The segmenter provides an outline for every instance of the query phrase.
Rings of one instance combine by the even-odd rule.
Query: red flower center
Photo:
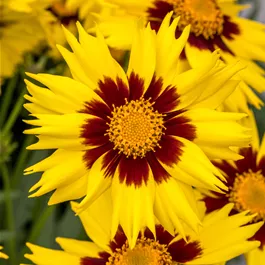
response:
[[[109,140],[114,143],[114,150],[117,149],[127,157],[131,156],[135,159],[138,157],[143,158],[147,152],[154,151],[155,147],[160,147],[159,142],[163,134],[163,130],[165,127],[163,124],[163,115],[153,109],[152,105],[155,103],[150,103],[150,101],[143,98],[138,99],[140,100],[131,100],[129,103],[126,99],[126,104],[118,107],[114,107],[110,120],[109,127],[106,134],[109,136]]]

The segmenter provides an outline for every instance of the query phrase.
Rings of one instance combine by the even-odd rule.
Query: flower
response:
[[[231,202],[235,203],[232,213],[239,213],[246,210],[250,211],[251,214],[257,214],[252,223],[254,223],[262,220],[265,221],[265,135],[260,146],[257,129],[253,117],[252,119],[252,127],[254,127],[254,138],[251,147],[240,149],[240,154],[244,156],[244,159],[234,162],[224,160],[219,162],[215,162],[215,165],[224,172],[229,190],[227,194],[221,194],[214,193],[204,197],[203,201],[205,202],[207,208],[207,212],[211,212],[222,207]],[[253,237],[254,240],[259,240],[261,243],[260,247],[246,254],[247,264],[250,265],[262,265],[265,259],[265,225],[263,225],[256,233]]]
[[[241,83],[239,87],[224,103],[224,107],[232,111],[248,111],[247,102],[258,108],[264,103],[255,94],[250,87],[254,88],[257,92],[262,93],[265,89],[264,70],[255,63],[255,61],[265,61],[265,26],[259,23],[244,18],[238,17],[238,12],[247,7],[238,5],[232,0],[225,1],[221,0],[145,0],[141,1],[135,0],[128,1],[118,0],[105,0],[109,3],[116,4],[117,8],[117,12],[110,15],[101,16],[99,26],[107,38],[108,43],[111,47],[118,48],[129,48],[132,40],[131,34],[134,21],[136,17],[144,17],[146,23],[150,23],[152,29],[158,31],[164,18],[168,12],[174,12],[173,17],[181,16],[175,33],[177,38],[181,34],[187,25],[191,24],[191,32],[184,50],[180,56],[183,68],[195,67],[203,61],[207,57],[209,53],[219,47],[222,60],[227,63],[233,63],[239,59],[249,66],[240,74],[239,78],[245,81]]]
[[[75,35],[77,33],[75,25],[77,21],[81,21],[84,28],[88,30],[93,27],[97,20],[95,14],[104,14],[109,9],[106,5],[102,6],[102,0],[88,0],[90,1],[82,0],[50,0],[50,4],[47,7],[47,15],[41,19],[42,25],[47,37],[51,50],[49,55],[56,59],[61,59],[61,56],[56,47],[56,44],[65,45],[66,41],[61,25],[62,25]]]
[[[105,14],[109,8],[106,8],[106,5],[103,5],[103,0],[89,0],[91,1],[83,0],[66,0],[65,4],[68,9],[73,10],[78,10],[79,19],[84,21],[83,25],[86,30],[91,28],[95,23],[95,21],[97,21],[95,14]]]
[[[13,73],[17,65],[23,61],[23,56],[25,52],[32,50],[41,40],[45,39],[44,33],[40,24],[38,23],[37,14],[41,14],[43,5],[40,4],[41,8],[37,5],[32,7],[32,12],[27,11],[23,12],[18,12],[17,9],[25,10],[27,2],[23,3],[19,1],[18,5],[15,5],[15,0],[5,0],[1,1],[0,10],[1,10],[0,27],[0,44],[1,48],[0,73],[0,78],[10,77]],[[13,9],[10,8],[12,2]]]
[[[211,215],[203,218],[203,226],[200,231],[199,235],[190,237],[188,243],[178,235],[173,236],[165,230],[161,224],[156,224],[156,239],[149,229],[144,229],[139,233],[135,247],[130,250],[126,236],[120,226],[113,240],[110,236],[110,229],[112,205],[109,199],[110,193],[107,192],[94,204],[80,215],[81,220],[87,234],[93,242],[76,240],[67,238],[57,238],[56,240],[63,250],[54,250],[27,243],[27,245],[33,254],[26,254],[25,257],[37,265],[45,264],[50,265],[62,264],[69,265],[122,265],[145,264],[162,265],[185,264],[211,264],[223,262],[252,249],[258,246],[260,242],[249,240],[252,236],[263,223],[246,225],[254,217],[247,214],[246,212],[232,216],[228,216],[233,205],[228,205]],[[77,204],[72,204],[75,211]]]
[[[178,57],[188,38],[188,27],[179,38],[175,39],[174,33],[178,20],[169,25],[172,13],[165,18],[162,28],[157,35],[149,27],[145,28],[141,22],[137,24],[127,74],[111,56],[103,37],[99,32],[97,37],[90,36],[84,30],[81,25],[77,23],[80,44],[71,33],[65,30],[67,40],[73,52],[59,46],[59,49],[70,68],[73,78],[41,74],[27,74],[32,78],[43,84],[45,89],[26,80],[29,94],[24,97],[31,102],[24,105],[36,119],[25,122],[39,127],[26,130],[25,133],[38,135],[39,141],[27,149],[57,149],[50,157],[26,169],[26,174],[43,171],[42,177],[29,191],[36,191],[30,197],[40,196],[53,190],[56,190],[50,199],[49,204],[85,197],[79,205],[80,212],[91,205],[105,190],[111,189],[114,208],[112,227],[113,237],[120,223],[129,241],[130,245],[134,245],[141,227],[146,226],[155,234],[154,213],[163,226],[173,234],[176,229],[184,236],[181,220],[197,231],[199,221],[192,207],[192,186],[223,192],[226,188],[222,181],[223,177],[210,162],[206,154],[212,158],[241,159],[239,155],[230,150],[230,146],[247,146],[250,140],[249,129],[242,126],[237,122],[246,114],[218,112],[214,110],[235,88],[239,82],[229,79],[242,68],[239,64],[225,66],[220,63],[218,53],[214,52],[208,61],[202,61],[201,66],[178,75]],[[165,60],[169,54],[173,56]]]
[[[9,257],[4,253],[0,251],[0,260],[1,258],[4,259],[8,259]],[[2,248],[4,247],[0,246],[0,250],[4,249]]]

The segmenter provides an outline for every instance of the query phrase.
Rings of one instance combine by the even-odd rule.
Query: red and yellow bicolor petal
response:
[[[77,40],[70,32],[65,29],[64,30],[66,38],[73,52],[71,52],[60,46],[58,47],[61,53],[68,65],[74,78],[75,79],[87,85],[93,89],[97,88],[99,80],[104,80],[104,76],[111,77],[114,81],[118,77],[122,79],[127,84],[127,79],[124,72],[119,64],[113,59],[101,33],[97,29],[97,36],[96,38],[87,34],[80,24],[78,22],[79,43]]]
[[[240,146],[245,147],[249,145],[249,137],[251,134],[251,129],[245,127],[236,122],[247,116],[245,114],[237,113],[218,112],[218,111],[207,109],[193,108],[195,109],[190,110],[185,113],[185,116],[189,118],[196,129],[196,138],[194,142],[199,145],[206,155],[212,159],[222,159],[222,156],[226,157],[233,160],[242,159],[242,156],[239,155],[231,150],[231,146],[227,145],[228,142],[232,142],[236,144],[233,146]],[[224,136],[227,132],[227,134],[224,138]]]
[[[217,211],[210,214],[206,215],[203,221],[203,226],[200,231],[198,236],[191,236],[192,240],[199,240],[204,253],[200,257],[189,262],[186,264],[212,264],[229,260],[243,253],[247,252],[256,248],[260,245],[260,241],[248,241],[264,223],[262,222],[252,224],[248,224],[253,219],[254,215],[249,215],[247,211],[230,216],[229,215],[233,207],[233,204],[229,204]]]
[[[113,238],[116,232],[120,223],[123,228],[125,233],[128,239],[129,245],[133,248],[135,244],[138,237],[139,231],[144,227],[148,227],[155,235],[155,221],[153,209],[154,201],[155,197],[157,193],[155,187],[155,183],[153,178],[150,178],[145,184],[140,187],[131,186],[127,187],[126,183],[121,184],[120,181],[119,176],[115,175],[113,181],[111,188],[111,194],[113,205],[112,225],[111,230],[111,234]]]

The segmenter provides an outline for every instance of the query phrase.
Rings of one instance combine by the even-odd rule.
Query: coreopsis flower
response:
[[[102,4],[104,3],[103,1],[105,0],[89,0],[91,1],[83,0],[66,0],[65,4],[68,9],[71,10],[76,10],[78,13],[79,20],[80,20],[84,21],[83,26],[85,29],[89,29],[93,26],[94,26],[97,21],[97,16],[96,18],[95,14],[101,15],[99,14],[104,15],[106,11],[108,15],[109,11],[108,13],[109,8],[106,8],[106,4]]]
[[[259,23],[244,18],[238,17],[238,12],[247,7],[238,5],[232,0],[225,1],[221,0],[131,0],[127,1],[119,0],[106,0],[106,2],[116,4],[117,6],[117,12],[110,15],[101,16],[99,27],[107,38],[108,43],[111,47],[128,49],[132,41],[132,29],[134,21],[136,17],[144,17],[146,23],[150,23],[152,29],[158,31],[164,18],[168,12],[174,12],[173,17],[181,17],[175,32],[176,38],[181,34],[187,25],[191,25],[191,31],[186,45],[180,57],[183,69],[191,67],[196,67],[211,52],[219,47],[222,60],[227,63],[233,63],[239,59],[245,62],[248,66],[238,77],[245,81],[241,83],[239,87],[225,102],[224,107],[234,111],[248,111],[247,102],[258,108],[264,103],[253,92],[250,87],[254,88],[259,93],[265,91],[265,87],[264,70],[255,63],[255,61],[265,61],[265,26]]]
[[[252,146],[248,148],[244,148],[240,149],[240,154],[244,156],[244,159],[234,162],[224,160],[220,162],[215,163],[218,168],[224,172],[229,190],[226,194],[221,195],[216,193],[210,194],[203,199],[205,202],[207,208],[207,212],[211,212],[214,210],[218,209],[231,202],[235,203],[232,213],[239,213],[247,210],[252,214],[256,214],[256,216],[253,220],[253,224],[260,221],[265,221],[265,136],[263,136],[262,144],[259,144],[259,138],[255,123],[253,123],[254,130],[254,134]],[[259,240],[261,243],[260,247],[246,254],[247,265],[263,265],[265,258],[265,225],[263,225],[256,233],[253,237],[254,240]]]
[[[49,44],[52,49],[51,50],[50,54],[53,58],[58,59],[62,59],[56,47],[56,44],[65,45],[66,41],[61,25],[62,25],[70,31],[75,35],[77,33],[75,25],[77,21],[80,21],[85,29],[88,30],[94,26],[97,19],[95,14],[99,15],[99,14],[103,15],[109,9],[106,4],[102,6],[102,0],[88,0],[90,1],[82,0],[52,0],[47,8],[50,13],[50,16],[46,16],[41,20],[43,28],[46,33]]]
[[[10,9],[21,12],[25,12],[29,13],[34,12],[39,8],[45,8],[52,2],[56,0],[53,0],[14,0],[3,0],[1,4],[2,5],[4,5]]]
[[[4,253],[0,251],[0,260],[1,258],[4,259],[8,259],[9,257]],[[0,244],[0,250],[4,249],[3,248]]]
[[[202,220],[203,226],[197,236],[190,236],[188,243],[178,235],[172,235],[166,231],[161,224],[156,224],[155,228],[156,232],[156,238],[148,228],[142,230],[139,234],[134,248],[130,248],[126,236],[120,226],[114,238],[110,236],[112,207],[110,199],[109,201],[110,192],[106,192],[96,203],[79,215],[88,237],[93,241],[83,241],[67,238],[57,238],[56,240],[63,250],[54,250],[27,243],[27,245],[33,254],[26,254],[25,257],[37,265],[47,264],[48,265],[57,265],[58,263],[68,265],[125,265],[146,264],[159,265],[194,264],[213,264],[226,261],[240,254],[259,246],[260,242],[250,240],[251,237],[263,223],[251,224],[246,224],[254,218],[246,212],[232,216],[228,216],[233,206],[227,205],[222,209],[208,216]],[[73,209],[76,210],[76,205],[73,203]]]
[[[45,36],[41,26],[37,18],[37,14],[41,15],[45,5],[41,2],[45,0],[40,1],[38,5],[28,6],[30,4],[27,2],[23,3],[18,0],[18,4],[15,6],[16,0],[2,0],[0,6],[1,15],[0,20],[0,43],[1,49],[0,72],[0,78],[10,77],[13,73],[17,65],[23,61],[23,57],[24,53],[28,51],[33,50],[36,46],[41,40],[45,39]],[[26,7],[31,8],[30,10],[27,10]],[[36,1],[33,2],[36,4]],[[20,11],[17,10],[24,10]]]
[[[45,171],[40,180],[31,188],[30,192],[35,191],[30,197],[36,197],[55,190],[48,204],[85,197],[79,205],[80,212],[88,207],[107,189],[111,189],[114,208],[112,234],[116,234],[117,226],[121,225],[131,245],[135,244],[140,229],[145,225],[155,234],[154,213],[163,226],[173,234],[176,228],[183,235],[182,220],[195,230],[198,230],[199,221],[188,200],[192,201],[192,197],[188,195],[192,192],[191,186],[200,187],[222,193],[226,188],[222,181],[223,177],[211,163],[208,157],[215,158],[240,159],[239,155],[230,150],[231,146],[247,146],[250,140],[249,129],[237,123],[246,114],[218,112],[214,110],[235,88],[239,82],[230,78],[242,68],[237,64],[226,67],[220,63],[218,53],[214,52],[207,61],[202,61],[200,67],[178,74],[178,58],[188,38],[189,28],[176,40],[174,32],[178,22],[177,18],[169,27],[171,13],[165,19],[158,34],[141,23],[137,24],[128,69],[126,73],[111,56],[103,36],[98,31],[98,36],[94,37],[86,33],[78,23],[79,41],[65,29],[66,38],[73,52],[58,46],[69,67],[74,78],[42,74],[27,74],[47,88],[26,81],[30,95],[24,97],[31,102],[25,105],[36,119],[25,122],[39,127],[26,130],[25,134],[35,134],[39,138],[38,142],[28,147],[28,149],[57,149],[50,157],[26,169],[26,174]]]

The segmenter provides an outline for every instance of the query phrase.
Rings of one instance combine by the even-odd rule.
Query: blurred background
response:
[[[62,74],[67,71],[66,66],[62,60],[48,54],[45,47],[41,47],[39,51],[35,51],[25,54],[23,63],[17,67],[14,74],[9,78],[1,80],[2,94],[0,98],[0,127],[1,129],[0,138],[0,243],[4,248],[5,252],[10,256],[9,260],[4,260],[0,259],[0,264],[11,265],[16,265],[22,263],[27,263],[23,256],[28,250],[25,246],[25,242],[31,242],[45,247],[54,248],[58,248],[55,242],[56,236],[80,239],[87,239],[87,238],[78,218],[74,215],[66,202],[59,205],[47,207],[47,202],[50,194],[38,198],[28,199],[28,189],[36,183],[41,174],[35,174],[28,176],[23,176],[23,170],[27,167],[41,160],[49,155],[51,151],[27,151],[25,147],[36,141],[35,136],[23,135],[23,131],[27,126],[21,121],[27,118],[28,113],[23,107],[24,99],[23,97],[26,92],[24,81],[25,76],[24,71],[37,73],[41,72]],[[247,3],[251,4],[251,8],[243,11],[241,15],[259,21],[265,22],[265,0],[240,1],[239,3]],[[258,121],[259,129],[261,135],[265,130],[265,107],[259,111],[255,110],[255,114]],[[229,265],[244,264],[244,259],[240,257],[228,262]],[[264,101],[265,95],[262,95]]]

